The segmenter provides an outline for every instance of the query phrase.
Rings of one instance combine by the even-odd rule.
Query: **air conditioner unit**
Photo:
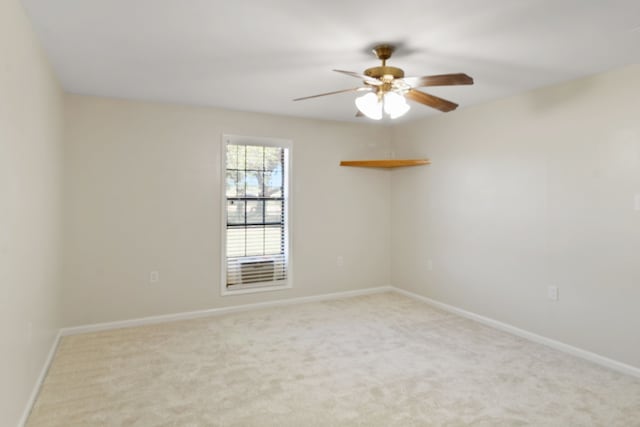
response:
[[[274,280],[275,272],[275,263],[274,259],[254,258],[245,258],[240,260],[240,273],[241,283],[245,284],[263,282],[269,282]]]

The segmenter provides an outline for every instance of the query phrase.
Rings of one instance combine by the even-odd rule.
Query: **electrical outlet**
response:
[[[344,260],[343,256],[338,256],[336,260],[336,265],[340,267],[342,267],[344,264]]]
[[[427,269],[428,271],[432,271],[433,269],[433,263],[431,259],[428,259],[426,265],[427,265]]]
[[[548,299],[555,301],[557,301],[559,298],[559,290],[557,286],[549,286],[547,292]]]
[[[149,283],[155,283],[159,282],[159,272],[157,271],[151,271],[149,274]]]

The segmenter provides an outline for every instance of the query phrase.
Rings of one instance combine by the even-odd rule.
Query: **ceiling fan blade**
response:
[[[342,70],[338,70],[334,69],[333,71],[348,75],[354,77],[361,79],[367,83],[375,86],[379,86],[383,83],[378,79],[362,74],[355,72],[348,71]]]
[[[354,88],[341,90],[325,93],[310,96],[293,99],[293,101],[297,101],[309,99],[319,97],[330,95],[338,94],[342,93],[353,92],[368,91],[372,90],[371,88],[367,87],[357,87],[359,88]]]
[[[411,89],[405,93],[405,97],[414,101],[428,106],[439,110],[445,112],[455,110],[459,105],[435,96],[413,89]]]
[[[428,76],[418,77],[408,77],[400,80],[412,87],[441,86],[462,85],[470,85],[474,83],[473,78],[463,73],[459,73],[455,74],[448,74]]]

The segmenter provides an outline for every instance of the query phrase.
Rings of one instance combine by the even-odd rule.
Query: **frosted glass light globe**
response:
[[[355,103],[359,111],[369,118],[376,120],[380,120],[382,117],[382,111],[383,107],[376,94],[372,93],[369,93],[360,97],[356,98]]]
[[[397,93],[393,92],[387,92],[384,96],[384,111],[393,119],[400,117],[405,114],[409,111],[410,107],[403,96]]]

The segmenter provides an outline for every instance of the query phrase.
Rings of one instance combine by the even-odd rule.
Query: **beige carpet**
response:
[[[640,426],[640,381],[456,316],[436,310],[424,304],[393,293],[361,297],[81,335],[64,337],[28,422],[28,427],[61,426],[330,426]]]

